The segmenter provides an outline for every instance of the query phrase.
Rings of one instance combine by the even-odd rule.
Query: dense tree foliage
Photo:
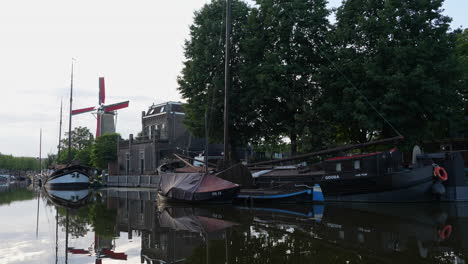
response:
[[[232,59],[231,64],[232,80],[230,127],[233,143],[281,142],[281,138],[288,137],[291,143],[291,152],[310,150],[332,144],[363,142],[374,139],[396,136],[398,132],[407,138],[407,144],[460,135],[466,126],[467,82],[467,31],[450,31],[451,18],[442,14],[443,0],[414,1],[410,0],[344,0],[336,12],[336,22],[331,25],[328,19],[331,11],[326,8],[326,1],[296,0],[256,0],[255,5],[249,6],[240,1],[233,1]],[[224,26],[225,1],[218,0],[204,6],[196,15],[185,48],[186,59],[179,81],[179,90],[187,102],[186,125],[198,136],[204,136],[204,113],[209,112],[210,138],[215,141],[221,141],[224,86]]]
[[[201,137],[205,135],[204,127],[205,113],[208,114],[210,138],[215,141],[223,141],[223,128],[224,86],[224,57],[225,25],[224,21],[225,11],[225,0],[215,0],[205,6],[196,13],[193,25],[189,28],[191,39],[185,42],[185,55],[186,59],[182,73],[178,80],[180,94],[189,101],[185,109],[187,113],[186,124],[195,135]],[[249,8],[246,4],[238,0],[234,0],[232,4],[232,19],[231,52],[232,60],[230,61],[232,76],[232,92],[230,96],[231,100],[230,129],[234,135],[231,143],[244,143],[251,138],[253,133],[257,129],[253,127],[257,115],[252,112],[252,99],[258,96],[257,92],[243,82],[241,74],[245,72],[246,62],[244,48],[241,44],[245,42],[247,31]]]
[[[89,129],[85,127],[75,127],[71,133],[71,147],[79,151],[85,148],[90,145],[91,145],[94,140],[94,136],[93,135]],[[68,148],[68,139],[69,133],[65,132],[64,138],[61,140],[61,144],[62,148]]]
[[[93,166],[99,169],[106,169],[109,162],[117,160],[117,142],[120,134],[114,133],[105,133],[97,138],[96,142],[92,145],[91,154],[91,159]]]
[[[456,54],[459,64],[460,75],[459,86],[460,90],[459,91],[463,101],[463,113],[464,122],[462,122],[462,131],[466,136],[468,133],[468,29],[464,29],[463,31],[459,32],[457,36],[456,47]]]
[[[23,171],[34,170],[38,170],[39,166],[39,164],[38,159],[31,157],[15,157],[11,155],[5,155],[0,153],[0,169],[9,170],[16,170]]]
[[[77,127],[72,131],[71,144],[71,160],[75,160],[79,161],[83,165],[92,166],[91,157],[91,150],[94,140],[93,135],[89,129],[85,127]],[[65,132],[65,135],[61,142],[61,149],[60,156],[56,158],[58,164],[68,164],[68,132]]]
[[[332,59],[335,65],[327,71],[329,76],[324,84],[323,105],[327,119],[332,120],[340,129],[344,140],[363,142],[377,136],[386,137],[398,135],[384,119],[382,115],[407,138],[411,141],[419,141],[436,137],[444,137],[449,135],[448,130],[452,125],[453,118],[460,107],[460,98],[457,94],[457,61],[454,55],[455,33],[449,33],[449,23],[451,19],[442,15],[442,0],[419,1],[403,0],[346,0],[338,10],[336,15],[337,23],[334,35],[334,52]],[[371,108],[375,107],[382,116]]]
[[[297,139],[302,137],[306,126],[318,127],[314,125],[319,123],[317,119],[317,100],[320,94],[320,68],[329,63],[320,55],[329,48],[327,38],[330,27],[327,17],[331,13],[326,7],[326,0],[318,0],[288,1],[273,0],[257,0],[258,8],[254,9],[251,14],[258,29],[252,32],[249,44],[249,49],[260,49],[255,58],[255,65],[249,74],[254,74],[255,79],[250,89],[256,90],[262,100],[257,106],[258,112],[262,113],[262,130],[271,130],[266,136],[277,135],[287,135],[291,142],[291,150],[294,154],[297,149]]]

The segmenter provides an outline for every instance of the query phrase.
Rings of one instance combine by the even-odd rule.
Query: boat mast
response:
[[[60,158],[61,146],[61,141],[62,125],[62,109],[63,103],[61,99],[60,113],[59,130],[59,138],[58,151],[57,158]]]
[[[230,159],[229,158],[229,116],[229,93],[231,80],[230,73],[230,43],[231,21],[231,0],[227,0],[226,5],[226,29],[225,52],[225,89],[224,112],[224,163],[226,167]]]
[[[72,57],[71,70],[71,75],[70,94],[70,101],[69,120],[68,141],[68,164],[72,163],[71,162],[71,140],[72,114],[72,104],[73,86],[73,74],[74,60]]]
[[[40,138],[39,155],[39,176],[42,180],[42,159],[41,155],[42,143],[42,128],[40,128]]]

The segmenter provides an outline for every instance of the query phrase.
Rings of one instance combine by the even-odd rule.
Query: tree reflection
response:
[[[92,230],[99,236],[110,238],[114,236],[116,224],[116,217],[117,213],[115,209],[108,209],[99,199],[94,199],[82,207],[75,209],[68,208],[69,214],[68,232],[74,237],[82,237]],[[66,212],[67,208],[63,207],[58,207],[59,214],[58,219],[59,224],[65,232],[66,220]]]

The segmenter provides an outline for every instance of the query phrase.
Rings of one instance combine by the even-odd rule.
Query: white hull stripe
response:
[[[78,172],[73,172],[75,173],[66,174],[50,180],[46,183],[51,184],[55,184],[74,183],[89,183],[89,178],[88,176]]]

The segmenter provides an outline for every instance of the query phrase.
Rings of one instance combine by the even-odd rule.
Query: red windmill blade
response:
[[[104,77],[99,77],[99,100],[98,104],[101,105],[105,103],[105,84]]]
[[[84,108],[80,109],[72,110],[72,115],[74,115],[90,112],[95,110],[97,108],[95,107],[87,107],[89,108]]]
[[[102,118],[103,114],[108,113],[110,114],[117,110],[125,108],[129,106],[129,101],[120,102],[115,104],[105,105],[105,84],[104,77],[99,77],[99,92],[98,97],[99,95],[98,101],[99,105],[96,107],[91,107],[74,110],[72,110],[71,114],[74,115],[90,112],[94,112],[95,110],[97,122],[96,133],[96,138],[100,136],[102,127],[101,128],[102,122]]]
[[[104,107],[104,111],[107,112],[113,111],[125,108],[129,106],[129,101],[125,101],[118,103],[109,105]]]

